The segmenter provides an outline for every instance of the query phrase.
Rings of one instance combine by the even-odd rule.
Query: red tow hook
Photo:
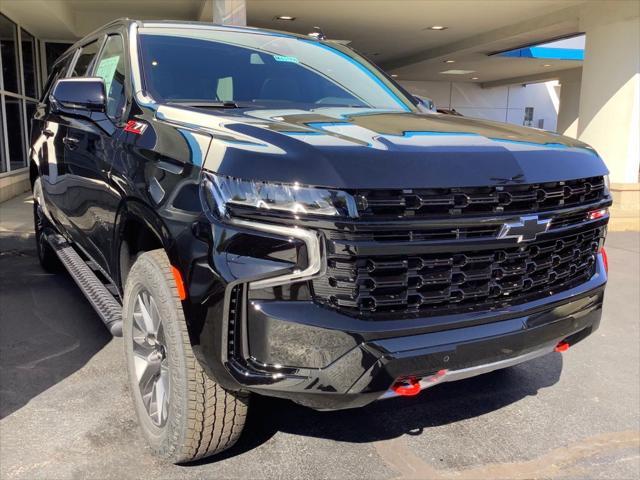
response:
[[[420,383],[419,379],[415,377],[408,377],[401,380],[396,381],[391,388],[395,393],[401,396],[414,396],[418,394],[421,390]]]
[[[567,342],[565,341],[561,341],[556,345],[555,350],[557,352],[564,352],[568,350],[570,346],[571,345]]]

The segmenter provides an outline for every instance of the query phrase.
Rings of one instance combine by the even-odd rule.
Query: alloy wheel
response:
[[[163,325],[155,299],[145,290],[141,290],[136,298],[133,314],[133,352],[135,373],[143,403],[151,420],[156,426],[162,427],[167,421],[170,398],[170,377],[165,337]]]

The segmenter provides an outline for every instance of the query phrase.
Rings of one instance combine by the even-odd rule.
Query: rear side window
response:
[[[120,35],[113,35],[108,37],[99,59],[96,65],[94,76],[100,77],[104,79],[107,96],[107,115],[113,119],[119,119],[122,115],[126,100],[125,91],[125,77],[126,73],[125,66],[124,44],[123,39]]]
[[[89,70],[89,68],[96,55],[98,51],[98,41],[94,41],[81,48],[81,51],[75,65],[71,77],[79,77],[86,76]]]

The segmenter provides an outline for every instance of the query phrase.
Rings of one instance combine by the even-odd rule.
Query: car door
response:
[[[33,121],[32,136],[32,153],[38,160],[40,173],[37,194],[43,197],[39,201],[47,216],[65,233],[68,223],[64,214],[64,186],[62,181],[64,177],[64,145],[62,140],[66,135],[66,120],[57,113],[52,111],[49,96],[57,80],[66,76],[78,51],[72,51],[58,60],[54,65],[45,86],[42,98],[37,106]]]
[[[62,168],[58,167],[57,204],[60,211],[60,218],[66,232],[73,242],[101,266],[104,264],[101,252],[95,247],[92,238],[99,234],[99,227],[93,208],[105,186],[101,163],[96,154],[96,145],[100,138],[100,127],[88,117],[60,114],[60,124],[64,130],[57,133],[54,143],[56,150],[62,152]],[[101,36],[87,42],[81,47],[76,59],[67,77],[88,77],[105,37]]]
[[[112,249],[112,234],[119,198],[110,184],[109,173],[117,151],[122,130],[116,127],[120,122],[126,102],[125,88],[126,64],[123,37],[119,34],[107,35],[100,53],[96,58],[87,74],[103,78],[105,83],[106,101],[106,114],[110,121],[97,123],[85,118],[75,119],[68,124],[65,142],[65,162],[74,173],[73,180],[67,193],[68,207],[68,214],[78,236],[77,242],[85,251],[109,275],[110,253]]]

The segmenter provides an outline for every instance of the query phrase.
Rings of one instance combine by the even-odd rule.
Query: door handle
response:
[[[71,137],[65,136],[63,139],[63,143],[71,150],[72,150],[78,147],[79,139]]]
[[[50,137],[54,136],[55,133],[52,130],[48,129],[44,129],[42,132],[45,137]]]

